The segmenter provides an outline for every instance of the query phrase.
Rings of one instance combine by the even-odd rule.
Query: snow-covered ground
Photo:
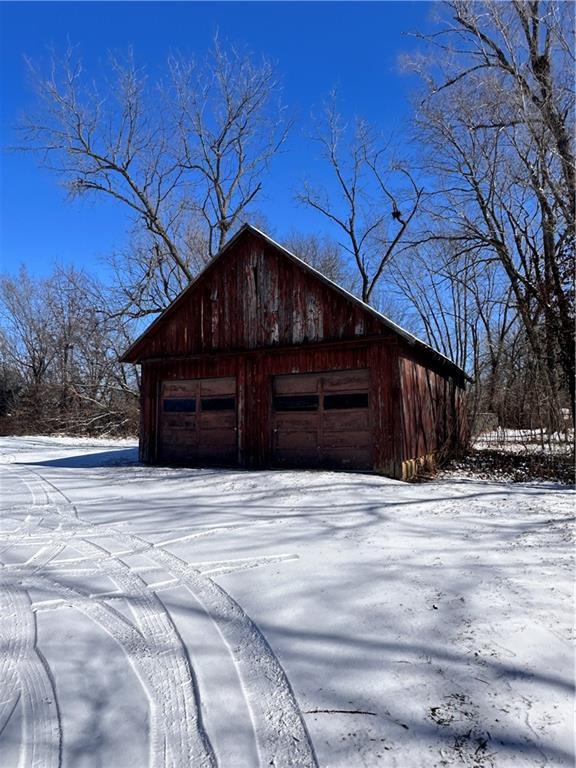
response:
[[[568,488],[543,484],[514,485],[452,479],[423,484],[406,484],[370,475],[321,472],[255,472],[154,468],[137,465],[134,443],[42,438],[0,438],[1,515],[0,552],[0,766],[140,768],[154,766],[251,768],[269,766],[354,768],[358,766],[573,766],[573,623],[572,602],[574,497]]]
[[[548,453],[566,453],[570,451],[574,442],[574,431],[570,429],[561,434],[556,432],[551,434],[543,430],[513,429],[498,428],[498,429],[481,433],[474,442],[474,449],[479,450],[497,450],[514,453],[520,453],[530,451],[542,451]]]

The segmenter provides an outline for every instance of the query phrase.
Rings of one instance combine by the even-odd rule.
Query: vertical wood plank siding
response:
[[[460,444],[465,436],[464,404],[461,390],[453,379],[436,371],[405,355],[401,355],[399,361],[402,395],[402,440],[401,449],[403,461],[433,456],[441,451],[451,452]]]
[[[248,236],[218,264],[208,268],[180,305],[158,323],[153,332],[135,352],[147,358],[175,355],[191,355],[206,352],[264,348],[334,340],[352,339],[367,335],[383,333],[381,323],[374,317],[260,240]]]
[[[311,273],[260,236],[248,231],[227,252],[222,254],[131,349],[126,359],[142,363],[140,458],[146,462],[158,462],[158,394],[162,381],[216,377],[235,377],[237,385],[238,464],[245,467],[267,467],[272,465],[272,379],[276,375],[359,369],[370,369],[370,409],[374,447],[374,469],[392,477],[407,477],[409,464],[442,450],[457,447],[465,432],[462,401],[464,385],[463,373],[432,351],[409,342],[372,313]]]
[[[371,382],[370,393],[375,449],[375,468],[391,476],[398,476],[398,463],[395,456],[395,439],[400,436],[400,413],[394,402],[393,372],[397,369],[397,347],[394,339],[370,344],[356,344],[351,348],[324,348],[320,345],[300,348],[271,350],[241,354],[203,356],[193,359],[160,360],[143,364],[142,387],[142,413],[141,460],[154,463],[157,459],[157,392],[161,382],[170,380],[236,376],[237,383],[239,450],[241,467],[266,467],[271,465],[272,455],[271,427],[272,423],[272,380],[275,375],[295,373],[310,373],[339,370],[369,368]]]

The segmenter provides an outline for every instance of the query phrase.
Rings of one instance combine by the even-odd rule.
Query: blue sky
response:
[[[323,220],[293,202],[293,192],[304,176],[313,174],[318,150],[307,139],[310,114],[333,87],[338,87],[344,116],[362,115],[385,132],[393,131],[401,139],[409,109],[409,95],[415,80],[398,72],[398,55],[414,48],[415,41],[403,33],[430,28],[431,2],[7,2],[0,3],[1,95],[1,220],[0,253],[2,270],[14,271],[24,262],[34,274],[46,274],[55,261],[98,269],[104,255],[125,245],[130,224],[125,210],[113,201],[89,200],[70,203],[53,173],[39,167],[34,156],[5,149],[17,142],[13,125],[34,102],[23,57],[47,61],[47,46],[64,49],[68,41],[77,44],[86,67],[93,71],[109,49],[120,52],[133,45],[137,63],[145,65],[150,73],[160,72],[167,54],[173,50],[202,56],[209,48],[216,29],[224,40],[241,43],[275,61],[284,85],[283,99],[299,118],[284,153],[273,165],[258,205],[272,226],[273,233],[279,240],[291,230],[323,231]]]

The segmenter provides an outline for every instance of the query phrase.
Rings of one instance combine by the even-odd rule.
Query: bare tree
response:
[[[411,330],[471,374],[473,382],[467,398],[470,426],[473,432],[479,411],[495,413],[501,423],[505,423],[508,414],[503,398],[504,371],[508,363],[508,352],[518,331],[518,315],[511,299],[511,289],[499,264],[479,264],[472,253],[459,253],[457,246],[437,241],[431,241],[416,248],[401,261],[392,263],[386,285],[389,292],[397,291],[411,309],[406,321]]]
[[[285,238],[283,243],[287,249],[331,280],[347,289],[352,289],[354,281],[350,273],[343,254],[343,250],[336,241],[326,236],[315,233],[306,234],[294,231]]]
[[[566,4],[553,2],[464,2],[457,0],[445,4],[439,32],[424,38],[431,47],[431,54],[411,59],[411,65],[423,76],[427,87],[417,115],[418,140],[429,149],[426,162],[429,173],[436,178],[436,193],[430,206],[430,238],[438,238],[458,248],[461,253],[473,254],[477,264],[499,263],[509,283],[515,308],[523,325],[525,337],[549,384],[551,410],[558,412],[563,390],[574,404],[574,295],[572,278],[574,259],[574,124],[573,51],[567,42],[572,36],[573,18]]]
[[[39,392],[46,380],[56,354],[51,338],[53,334],[53,322],[44,303],[45,290],[42,284],[33,280],[24,268],[20,268],[17,278],[1,277],[0,282],[0,320],[2,324],[4,343],[4,357],[7,362],[20,372],[21,377],[27,382],[33,394]]]
[[[107,308],[108,294],[100,283],[83,272],[70,268],[57,268],[49,278],[35,280],[22,269],[17,278],[4,276],[0,282],[0,349],[4,374],[4,391],[10,395],[10,427],[12,431],[63,431],[82,434],[133,433],[136,429],[138,405],[138,380],[135,368],[120,365],[117,361],[121,351],[131,342],[129,325],[111,317]]]
[[[132,289],[135,294],[147,290],[141,280],[169,284],[168,301],[173,287],[189,281],[201,265],[218,250],[261,191],[265,170],[286,137],[283,108],[275,100],[280,86],[269,61],[254,62],[250,55],[232,48],[225,50],[216,39],[211,57],[199,64],[181,57],[169,59],[167,77],[164,82],[151,83],[144,70],[137,67],[130,51],[124,60],[111,56],[97,84],[89,78],[72,48],[60,59],[53,53],[49,74],[30,64],[40,101],[36,114],[28,114],[22,126],[23,147],[37,152],[47,166],[57,172],[71,196],[90,194],[114,198],[131,215],[137,229],[147,235],[144,245],[127,254],[138,277]]]
[[[324,119],[314,137],[321,147],[321,156],[331,169],[337,191],[330,195],[326,190],[307,183],[296,199],[315,210],[332,223],[343,238],[342,247],[352,258],[360,278],[362,299],[369,303],[387,264],[395,253],[400,252],[407,231],[418,210],[423,194],[410,172],[402,164],[394,163],[391,168],[385,166],[389,145],[382,142],[375,132],[365,121],[357,120],[352,132],[343,122],[337,110],[334,93],[325,108]]]
[[[272,105],[273,95],[279,93],[280,83],[271,63],[263,59],[258,65],[242,51],[233,47],[226,51],[216,37],[210,60],[202,67],[181,57],[171,59],[169,63],[175,94],[175,117],[181,149],[180,167],[193,175],[198,192],[197,205],[207,227],[209,255],[213,256],[222,248],[229,234],[262,189],[264,173],[286,139],[289,126],[279,99]]]
[[[156,242],[163,247],[186,277],[191,278],[191,272],[171,230],[186,208],[183,173],[173,149],[170,127],[166,119],[166,113],[151,97],[145,73],[136,67],[131,51],[124,62],[110,55],[108,68],[99,87],[89,79],[71,47],[61,60],[53,53],[50,71],[47,76],[30,62],[30,67],[39,97],[37,113],[27,115],[22,126],[24,146],[39,153],[46,164],[59,175],[71,196],[95,193],[108,196],[123,204]]]
[[[153,243],[135,227],[126,248],[110,253],[105,260],[113,276],[110,286],[110,296],[109,309],[115,317],[136,319],[160,313],[182,292],[189,282],[187,278],[158,243]],[[193,275],[201,271],[209,260],[208,247],[204,232],[200,226],[194,226],[192,218],[188,223],[188,230],[186,235],[187,261]]]

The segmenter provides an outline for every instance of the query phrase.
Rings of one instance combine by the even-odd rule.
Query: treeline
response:
[[[574,18],[569,4],[561,2],[474,2],[454,0],[438,6],[437,31],[420,37],[420,50],[402,63],[421,78],[410,125],[400,146],[361,118],[350,124],[342,118],[335,93],[326,100],[311,131],[318,148],[318,162],[306,180],[295,179],[295,202],[316,212],[323,235],[293,233],[284,244],[316,267],[444,352],[474,377],[469,400],[472,423],[563,432],[574,419],[574,263],[576,190],[574,152]],[[130,248],[109,258],[110,279],[105,286],[86,273],[59,269],[47,280],[3,278],[0,299],[2,315],[2,386],[0,406],[3,430],[55,430],[122,433],[136,429],[137,372],[118,366],[117,355],[151,317],[163,310],[247,218],[270,232],[257,208],[278,151],[289,151],[290,132],[297,129],[279,98],[281,80],[272,64],[217,41],[205,62],[170,56],[162,81],[152,82],[129,53],[124,60],[111,58],[104,73],[85,73],[73,49],[45,68],[30,65],[39,95],[37,112],[27,116],[21,130],[23,148],[38,152],[74,196],[108,196],[123,206],[134,227]],[[314,178],[333,179],[324,187]]]
[[[2,321],[0,337],[0,430],[2,434],[25,433],[64,433],[74,435],[135,435],[138,423],[138,378],[136,369],[118,364],[118,357],[128,344],[129,337],[125,323],[112,310],[109,293],[94,278],[78,269],[57,269],[47,279],[33,279],[23,268],[16,277],[3,277],[0,281],[0,310]]]

